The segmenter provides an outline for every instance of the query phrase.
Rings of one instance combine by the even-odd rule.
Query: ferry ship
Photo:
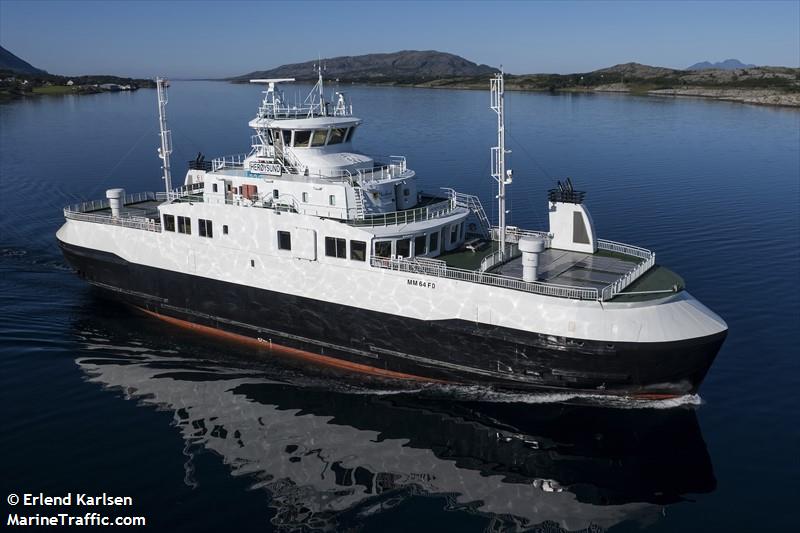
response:
[[[250,80],[265,85],[264,98],[249,125],[254,131],[250,153],[190,161],[182,187],[172,188],[166,80],[157,79],[157,88],[164,191],[128,194],[122,189],[108,189],[105,198],[67,207],[57,239],[67,261],[81,277],[107,293],[166,321],[356,371],[391,378],[475,384],[514,390],[555,390],[658,398],[696,392],[727,335],[726,323],[687,292],[681,278],[656,262],[655,253],[644,248],[598,238],[583,193],[565,179],[542,200],[548,211],[549,229],[529,230],[506,224],[506,190],[514,178],[506,165],[504,84],[502,72],[490,79],[490,107],[497,119],[497,146],[490,149],[492,177],[497,183],[498,224],[491,224],[478,198],[452,189],[425,191],[404,156],[369,156],[354,148],[362,120],[353,115],[352,103],[342,91],[325,98],[321,70],[317,83],[302,104],[289,105],[279,86],[294,79]]]

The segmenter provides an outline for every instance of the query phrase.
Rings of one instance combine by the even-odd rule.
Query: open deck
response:
[[[131,195],[126,195],[117,217],[112,216],[109,200],[95,200],[69,206],[64,209],[64,217],[68,219],[112,225],[157,232],[161,232],[160,216],[157,208],[164,201],[156,193],[148,192]]]

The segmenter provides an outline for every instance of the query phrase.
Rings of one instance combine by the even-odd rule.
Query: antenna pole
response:
[[[321,58],[318,63],[318,73],[319,97],[320,115],[325,115],[324,102],[324,95],[323,82],[322,71]]]
[[[505,154],[510,152],[505,149],[504,93],[504,80],[502,70],[490,80],[491,98],[491,109],[496,112],[498,119],[498,145],[491,148],[492,164],[492,177],[498,182],[498,192],[497,196],[499,213],[498,223],[501,260],[506,258],[506,201],[505,186],[512,183],[512,171],[505,168]]]
[[[166,110],[166,104],[168,103],[167,90],[167,80],[159,77],[156,80],[157,85],[159,116],[159,121],[161,146],[158,150],[159,158],[162,159],[163,178],[165,182],[165,189],[168,196],[172,189],[170,163],[170,155],[172,151],[171,131],[167,129]]]

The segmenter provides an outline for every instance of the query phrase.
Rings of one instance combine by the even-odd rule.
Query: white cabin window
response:
[[[287,231],[278,231],[278,249],[283,250],[291,250],[291,233]]]
[[[404,257],[410,257],[410,253],[411,241],[410,239],[400,239],[396,241],[396,255]]]
[[[350,242],[350,260],[365,261],[366,259],[366,242],[362,241],[352,240]]]
[[[191,218],[189,217],[177,216],[178,228],[178,232],[185,234],[191,234]]]
[[[213,185],[212,183],[212,189],[214,193],[217,193],[218,191],[218,184],[214,183]]]
[[[302,202],[304,203],[308,203],[308,194],[307,192],[303,192],[302,195]]]
[[[198,232],[201,237],[205,237],[212,238],[213,236],[213,226],[211,220],[202,219],[198,219]]]
[[[329,205],[331,206],[335,206],[336,204],[336,196],[334,195],[329,195]]]
[[[392,241],[376,241],[374,245],[374,255],[378,257],[382,257],[387,258],[391,256],[392,252]]]
[[[296,130],[294,133],[294,147],[308,147],[312,132],[311,130]]]
[[[319,146],[323,146],[327,138],[328,130],[326,129],[320,129],[314,131],[311,142],[311,147]]]
[[[328,145],[338,144],[343,142],[347,132],[346,128],[332,128],[330,132],[330,136],[328,141]]]
[[[339,258],[346,259],[346,239],[340,238],[329,237],[325,237],[325,250],[326,256]]]
[[[415,237],[414,248],[414,254],[415,256],[419,255],[423,255],[427,253],[426,245],[427,243],[427,238],[424,234]]]
[[[164,217],[164,227],[165,231],[174,232],[175,232],[175,219],[174,215],[165,214]]]
[[[228,225],[223,225],[223,234],[226,235],[228,234]]]
[[[439,235],[438,230],[437,232],[430,234],[429,249],[431,253],[436,252],[438,251],[439,245]]]
[[[280,194],[278,189],[274,189],[273,192],[273,197],[274,199],[278,199],[280,195]]]

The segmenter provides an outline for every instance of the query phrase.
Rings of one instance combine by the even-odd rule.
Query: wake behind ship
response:
[[[655,254],[647,249],[598,238],[582,192],[567,180],[548,193],[549,231],[534,231],[506,225],[505,189],[513,180],[506,164],[503,76],[491,79],[491,107],[498,117],[498,145],[491,149],[492,176],[498,184],[498,225],[491,225],[478,198],[450,189],[423,191],[403,156],[368,156],[353,148],[360,124],[343,92],[326,101],[321,72],[317,84],[302,105],[287,105],[277,84],[294,80],[252,80],[268,85],[251,127],[256,131],[249,154],[191,161],[182,187],[171,187],[171,139],[166,120],[166,84],[158,79],[159,111],[165,192],[128,195],[121,189],[108,189],[105,199],[68,207],[57,239],[69,264],[89,283],[126,302],[170,321],[270,346],[279,345],[327,363],[390,377],[481,384],[519,390],[551,389],[657,397],[697,392],[728,331],[724,321],[685,291],[683,279],[655,262]]]

